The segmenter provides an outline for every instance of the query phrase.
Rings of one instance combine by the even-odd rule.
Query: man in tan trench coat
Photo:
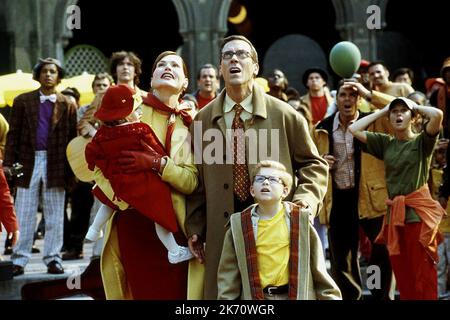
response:
[[[327,188],[328,172],[328,165],[320,156],[310,136],[307,124],[303,117],[285,102],[267,95],[254,81],[259,69],[257,53],[250,41],[243,36],[231,36],[224,39],[221,47],[220,72],[224,79],[225,87],[218,97],[202,109],[197,115],[191,127],[196,162],[199,170],[199,186],[196,192],[187,198],[187,215],[185,225],[189,240],[189,246],[199,260],[205,263],[206,270],[204,288],[204,299],[217,299],[217,271],[225,233],[225,225],[232,213],[241,211],[254,202],[248,191],[251,182],[248,174],[259,161],[269,159],[281,162],[288,168],[289,174],[298,176],[298,183],[285,200],[292,201],[311,212],[311,216],[315,216],[319,210]],[[245,130],[245,160],[239,157],[240,151],[244,144],[239,142],[239,129]],[[238,138],[225,139],[232,131]],[[228,144],[225,142],[236,139],[237,143]],[[203,242],[207,245],[203,251]]]

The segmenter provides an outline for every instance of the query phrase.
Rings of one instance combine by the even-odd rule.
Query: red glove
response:
[[[158,153],[145,142],[141,141],[141,143],[144,147],[145,151],[121,151],[120,156],[118,162],[123,172],[128,174],[133,173],[146,171],[153,170],[159,173],[161,168],[161,160],[163,156]]]

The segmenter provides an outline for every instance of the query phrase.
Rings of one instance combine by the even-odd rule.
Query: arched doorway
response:
[[[410,2],[406,5],[399,1],[388,1],[386,9],[386,21],[387,25],[385,29],[386,33],[382,37],[383,41],[379,41],[379,52],[378,56],[386,61],[392,70],[401,67],[409,67],[413,69],[415,73],[416,80],[414,84],[418,90],[424,90],[424,80],[429,77],[435,77],[439,76],[440,69],[445,58],[450,56],[450,43],[448,40],[448,11],[444,2],[436,0],[429,0],[425,3],[421,2]],[[394,45],[388,45],[390,40]],[[399,50],[395,47],[397,42]]]

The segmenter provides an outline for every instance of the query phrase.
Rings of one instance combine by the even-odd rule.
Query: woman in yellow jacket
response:
[[[107,299],[199,299],[202,295],[203,267],[194,260],[177,264],[170,264],[167,259],[167,251],[157,237],[153,221],[140,214],[134,209],[125,209],[124,203],[116,198],[108,182],[102,175],[101,170],[95,169],[95,180],[108,198],[120,209],[109,219],[101,263],[102,277]],[[191,109],[180,104],[180,99],[188,84],[187,68],[182,58],[174,52],[166,51],[158,56],[152,68],[151,91],[140,106],[142,113],[141,121],[149,125],[165,148],[167,156],[163,156],[151,149],[145,151],[123,151],[118,156],[121,167],[128,172],[135,172],[151,170],[158,172],[162,180],[171,187],[172,203],[177,219],[179,230],[174,236],[180,245],[187,245],[184,228],[185,210],[185,195],[194,191],[198,183],[197,177],[198,172],[194,163],[188,139],[188,128],[193,116]]]

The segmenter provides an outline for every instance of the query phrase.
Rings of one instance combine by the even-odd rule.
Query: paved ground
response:
[[[13,280],[0,281],[0,300],[14,300],[21,299],[20,291],[23,285],[30,282],[65,278],[71,276],[82,273],[89,263],[92,255],[92,250],[93,244],[84,244],[84,259],[68,261],[63,261],[63,266],[65,270],[65,273],[61,275],[53,275],[47,273],[47,269],[42,260],[43,244],[45,240],[37,240],[36,243],[37,247],[41,250],[41,253],[33,254],[29,262],[26,266],[24,275],[14,277]],[[2,231],[0,238],[0,252],[5,260],[9,260],[10,256],[3,256],[5,237],[6,239],[6,233]],[[70,300],[77,299],[91,299],[90,297],[82,296],[77,296],[70,298]]]
[[[25,274],[6,281],[0,281],[0,300],[21,300],[21,289],[23,285],[30,282],[41,281],[65,278],[82,273],[89,263],[92,255],[92,250],[93,244],[84,244],[84,259],[68,261],[63,261],[63,266],[66,274],[58,275],[47,274],[47,269],[42,260],[43,240],[37,240],[36,243],[37,247],[41,250],[41,253],[33,254],[25,269]],[[92,300],[92,298],[87,296],[79,295],[63,299],[64,300]],[[0,253],[3,254],[6,233],[2,232],[0,236]],[[362,267],[361,272],[364,284],[367,281],[366,268]],[[364,297],[369,298],[371,293],[365,287],[363,293]],[[9,260],[10,256],[3,256],[4,260]],[[327,268],[330,268],[329,260],[326,260]],[[445,300],[449,300],[450,297],[446,297]]]

